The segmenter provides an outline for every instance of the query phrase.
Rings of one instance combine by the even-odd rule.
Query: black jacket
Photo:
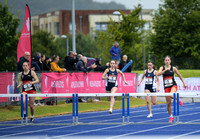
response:
[[[43,64],[39,62],[40,57],[38,56],[37,55],[34,59],[33,61],[32,59],[32,65],[31,63],[33,69],[34,66],[35,67],[35,71],[43,71]]]
[[[21,57],[20,58],[20,59],[18,63],[17,64],[17,71],[23,71],[23,67],[22,67],[24,62],[28,62],[30,61],[24,58],[26,57],[23,56]]]
[[[95,69],[94,67],[94,71],[97,71],[104,72],[106,68],[109,68],[106,66],[102,66],[99,62],[99,60],[96,60],[95,63],[97,66]]]
[[[126,67],[126,65],[129,61],[127,59],[127,62],[125,62],[122,60],[119,65],[119,69],[122,70],[125,65]],[[123,72],[131,72],[131,66],[130,66]]]
[[[64,66],[68,71],[72,70],[71,71],[75,70],[75,65],[79,60],[77,55],[75,58],[75,59],[69,56],[66,56],[64,62]]]
[[[80,71],[87,72],[91,70],[91,68],[85,66],[85,63],[81,60],[79,61],[78,61],[75,67],[77,71]]]
[[[43,66],[43,70],[46,71],[50,71],[51,67],[50,61],[48,64],[43,61],[42,62]]]

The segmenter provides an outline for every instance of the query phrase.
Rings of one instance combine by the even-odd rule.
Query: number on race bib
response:
[[[29,90],[33,89],[32,85],[28,83],[24,85],[24,89],[25,91],[29,91]]]
[[[153,82],[152,78],[146,78],[145,83],[146,84],[152,84]]]

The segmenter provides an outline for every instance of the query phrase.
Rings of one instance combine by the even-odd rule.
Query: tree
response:
[[[178,66],[181,68],[186,68],[184,67],[188,65],[185,60],[189,58],[193,60],[200,60],[200,48],[199,50],[200,44],[200,1],[198,0],[165,0],[163,5],[161,5],[156,13],[155,13],[153,21],[153,28],[154,32],[151,37],[152,46],[151,49],[152,53],[159,59],[160,57],[164,57],[165,55],[169,55],[174,56],[175,59],[182,59]],[[157,63],[163,63],[163,60],[159,60],[161,61]],[[173,64],[177,64],[176,62]],[[193,65],[194,69],[195,65]]]
[[[104,61],[105,62],[109,61],[111,57],[109,51],[114,42],[117,41],[119,42],[121,50],[121,54],[124,55],[124,54],[128,55],[129,58],[134,60],[135,57],[140,58],[142,58],[142,55],[139,55],[142,47],[141,46],[141,41],[142,29],[146,21],[140,20],[141,7],[139,6],[137,7],[135,7],[135,8],[130,14],[126,15],[122,12],[120,12],[122,16],[123,20],[119,23],[114,22],[110,17],[110,21],[107,27],[107,31],[105,32],[102,31],[97,33],[97,46],[100,48],[101,52],[101,56]]]
[[[90,57],[95,58],[99,57],[99,48],[98,48],[95,40],[88,34],[89,35],[78,34],[76,38],[76,43],[77,53],[79,53],[87,57]]]
[[[10,13],[9,14],[9,9],[6,3],[2,4],[0,2],[0,55],[1,59],[0,66],[0,71],[3,71],[7,70],[11,71],[16,70],[17,65],[16,62],[16,53],[19,36],[16,31],[19,24],[19,19],[17,18],[15,18],[14,14]]]
[[[43,31],[39,31],[33,35],[32,36],[32,54],[36,53],[34,52],[39,52],[44,54],[49,57],[52,57],[54,55],[58,55],[60,58],[59,65],[62,66],[64,65],[64,58],[67,54],[66,50],[66,46],[65,42],[66,42],[64,39],[58,38],[57,39],[50,33]]]

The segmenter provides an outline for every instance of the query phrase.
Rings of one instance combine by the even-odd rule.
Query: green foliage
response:
[[[85,56],[95,58],[99,57],[99,48],[97,48],[97,45],[95,40],[88,34],[89,35],[78,34],[76,38],[76,49],[77,53],[81,54]]]
[[[100,48],[101,52],[100,56],[102,57],[104,63],[110,60],[111,56],[109,52],[109,51],[111,47],[115,41],[118,41],[121,49],[121,55],[122,55],[126,54],[129,58],[134,60],[135,57],[137,57],[137,59],[142,57],[141,54],[142,51],[141,42],[142,29],[146,21],[140,20],[141,7],[135,7],[135,8],[130,14],[126,15],[122,12],[120,12],[122,16],[123,20],[119,23],[114,22],[110,17],[110,23],[109,21],[107,32],[98,32],[97,42],[97,46]],[[137,67],[142,64],[137,62]],[[142,62],[140,59],[139,62]]]
[[[158,59],[165,56],[165,55],[169,55],[174,56],[175,60],[177,58],[186,58],[191,57],[191,60],[200,60],[200,51],[199,47],[200,43],[200,2],[199,0],[165,0],[163,5],[161,5],[156,13],[155,13],[153,21],[153,29],[155,33],[152,34],[151,39],[152,45],[151,50],[152,52],[156,57]],[[179,64],[180,68],[185,68],[186,64],[187,65],[183,59]],[[163,59],[158,62],[159,63],[163,62]],[[191,66],[194,68],[195,66],[196,65]]]
[[[59,64],[62,68],[64,64],[63,65],[64,58],[67,54],[66,49],[66,41],[64,39],[58,38],[57,39],[50,33],[43,31],[39,31],[33,35],[32,36],[32,54],[36,53],[34,52],[39,52],[45,54],[47,56],[52,57],[54,55],[58,55],[60,58]]]
[[[17,57],[16,53],[18,41],[19,36],[16,31],[16,30],[19,24],[19,19],[15,17],[12,13],[9,13],[9,9],[6,3],[2,4],[0,2],[0,55],[1,59],[0,66],[0,71],[4,71],[7,70],[11,71],[16,70],[16,57]]]

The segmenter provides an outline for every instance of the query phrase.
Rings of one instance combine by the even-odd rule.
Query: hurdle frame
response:
[[[0,97],[20,97],[21,103],[21,124],[1,124],[0,122],[0,126],[19,125],[66,125],[104,125],[133,124],[147,124],[145,125],[152,124],[200,124],[200,122],[180,122],[180,112],[179,101],[180,97],[185,97],[183,96],[192,97],[200,97],[200,92],[196,92],[198,93],[192,93],[188,94],[184,93],[139,93],[128,93],[125,95],[124,93],[106,94],[97,93],[95,94],[91,94],[87,93],[87,94],[82,93],[78,94],[52,94],[26,94],[25,97],[25,102],[26,118],[25,116],[26,121],[24,124],[23,115],[24,113],[23,108],[24,106],[23,101],[24,95],[22,94],[0,94]],[[28,97],[37,97],[63,97],[72,96],[73,101],[72,108],[72,123],[61,123],[56,124],[47,123],[49,124],[41,123],[29,123],[27,122],[28,118]],[[124,97],[122,100],[122,123],[93,123],[95,122],[89,123],[80,123],[78,120],[78,115],[79,117],[78,110],[78,105],[74,105],[77,104],[78,104],[78,96],[83,97],[94,97],[122,96],[122,99]],[[139,122],[130,122],[130,97],[135,96],[171,96],[173,95],[174,96],[173,101],[174,99],[174,121],[173,123],[163,122],[157,122],[159,123],[151,122],[147,122],[143,123]],[[125,115],[125,100],[125,96],[127,96],[127,115]]]

